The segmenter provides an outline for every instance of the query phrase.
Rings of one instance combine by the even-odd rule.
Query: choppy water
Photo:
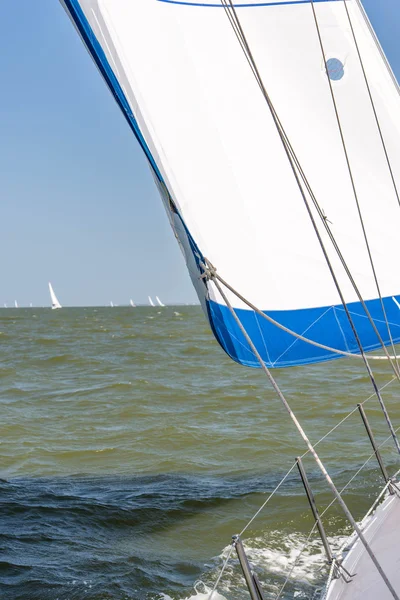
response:
[[[215,344],[199,307],[169,307],[162,309],[152,308],[15,309],[0,309],[0,581],[0,598],[8,599],[156,600],[168,597],[178,600],[195,595],[192,584],[199,579],[212,587],[233,534],[241,530],[304,447],[261,372],[234,365]],[[371,386],[360,363],[342,359],[326,365],[275,371],[278,380],[314,443],[357,404],[371,394]],[[313,523],[295,470],[278,494],[246,532],[245,541],[250,557],[256,564],[268,598],[274,598]],[[356,413],[318,448],[339,485],[344,485],[372,452]],[[283,598],[310,599],[323,580],[323,556],[316,535],[298,566]],[[357,518],[362,518],[382,483],[373,460],[345,495]],[[219,591],[229,600],[247,598],[236,560],[231,561]],[[325,522],[333,544],[338,545],[348,530],[337,508],[331,509]],[[304,461],[321,510],[332,499],[309,458]],[[399,386],[395,382],[383,392],[395,424],[400,425]],[[366,408],[378,440],[383,441],[388,434],[374,398]],[[400,467],[390,441],[382,452],[391,474]],[[392,378],[389,367],[383,361],[374,366],[380,386]]]

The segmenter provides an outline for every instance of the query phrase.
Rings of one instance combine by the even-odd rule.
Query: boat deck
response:
[[[365,522],[363,526],[363,533],[370,544],[383,570],[400,598],[400,499],[396,494],[387,498]],[[346,569],[352,574],[357,573],[352,579],[351,583],[346,583],[342,578],[332,581],[325,596],[326,600],[393,600],[393,597],[361,543],[358,539],[351,547],[343,563]]]

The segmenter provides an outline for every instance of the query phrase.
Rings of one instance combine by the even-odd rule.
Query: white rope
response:
[[[347,483],[340,491],[340,496],[352,482],[364,468],[372,458],[376,456],[375,452],[373,452],[360,468],[357,471]],[[369,511],[366,516],[372,511],[375,504],[380,498],[390,483],[389,481],[385,486]],[[321,519],[336,501],[334,498],[329,505],[324,509],[320,515]],[[379,449],[385,445],[391,438],[389,435],[386,439],[377,446],[377,449]],[[396,433],[400,430],[399,426],[395,431]]]
[[[271,373],[267,367],[253,342],[233,308],[215,276],[211,274],[213,281],[239,328],[257,359],[260,365],[297,429],[300,435],[310,451],[319,468],[324,476],[333,494],[337,499],[344,513],[357,533],[361,542],[391,594],[395,600],[400,600],[394,588],[384,571],[349,509],[340,494],[320,458],[282,392]]]
[[[300,558],[305,550],[310,539],[317,526],[317,522],[316,521],[294,562],[275,600],[279,600],[284,589],[290,579],[293,572]],[[364,463],[340,491],[340,496],[343,493],[365,467],[371,459],[376,455],[374,451]],[[369,510],[363,518],[362,523],[369,516],[390,485],[390,480],[385,485]],[[328,511],[336,501],[335,497],[330,503],[320,514],[321,519]],[[391,438],[389,435],[378,447],[378,449],[387,443]],[[355,412],[353,410],[345,419]],[[370,398],[361,403],[363,404],[369,400]],[[396,432],[400,430],[400,426],[396,431]],[[320,440],[321,442],[326,436]],[[347,540],[345,546],[348,544]]]
[[[214,586],[209,595],[208,600],[212,600],[212,597],[215,592],[224,573],[232,554],[234,547],[234,543],[232,543],[228,552],[227,558],[225,560],[222,567],[218,577],[214,585]]]
[[[314,444],[314,448],[318,445],[323,441],[342,424],[359,409],[356,407],[349,413],[338,423],[321,438]],[[394,377],[390,380],[379,389],[379,391],[382,391],[394,381],[396,381],[396,377]],[[360,403],[362,406],[377,395],[374,392],[366,399]],[[303,453],[300,458],[304,458],[309,452],[308,450]]]
[[[285,588],[291,577],[294,570],[297,565],[299,560],[307,546],[317,526],[317,522],[316,521],[311,529],[309,534],[302,547],[287,575],[285,580],[279,591],[278,595],[276,596],[275,600],[279,600]]]
[[[243,534],[262,511],[265,507],[281,486],[286,480],[298,463],[296,461],[276,487],[270,494],[266,500],[253,516],[250,520],[242,530],[239,535],[240,538]]]
[[[258,314],[262,317],[281,330],[297,339],[316,347],[343,356],[351,358],[363,359],[362,355],[341,350],[319,343],[296,332],[285,326],[271,317],[242,296],[240,293],[231,286],[214,270],[213,275],[218,280],[238,298]],[[379,355],[369,355],[368,358],[374,360],[395,360],[398,356],[386,355],[385,356]],[[202,267],[209,270],[202,262]]]

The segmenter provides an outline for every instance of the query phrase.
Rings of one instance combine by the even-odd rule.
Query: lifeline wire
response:
[[[275,488],[268,496],[266,500],[256,512],[239,534],[240,538],[251,524],[263,510],[272,498],[277,492],[297,465],[297,461],[295,461],[291,467]],[[346,420],[359,409],[355,408],[313,445],[315,447],[321,443]],[[224,563],[213,589],[208,599],[211,600],[211,596],[216,590],[228,563],[233,550],[233,544],[231,546],[228,557]],[[352,478],[347,483],[341,490],[340,495],[344,491],[375,454],[374,452]],[[321,518],[330,508],[336,501],[335,498],[322,512],[320,515]],[[382,386],[380,392],[396,380],[393,378]],[[388,482],[376,500],[373,507],[376,503],[390,484],[390,482]],[[363,405],[376,396],[372,394],[361,403]],[[304,550],[304,546],[296,559],[295,565],[296,564]],[[283,589],[290,577],[292,570],[288,576],[287,580],[279,592],[282,593]],[[390,438],[390,436],[377,447],[379,448],[385,444]],[[309,452],[307,449],[300,458],[304,458]],[[315,530],[317,524],[315,523],[309,535]],[[396,476],[400,471],[400,470],[394,475]],[[279,596],[275,599],[279,600]]]
[[[317,522],[316,522],[300,552],[296,559],[278,595],[275,600],[279,600],[280,597],[286,585],[290,579],[292,573],[297,563],[305,549],[308,542],[313,532],[317,525]],[[372,458],[376,456],[374,451],[340,491],[341,496],[358,475],[362,471]],[[377,503],[388,488],[393,482],[388,481],[370,509],[364,517],[363,521],[367,518],[374,508]],[[336,501],[335,497],[320,514],[321,519],[326,514]],[[379,444],[378,449],[384,446],[391,438],[389,435],[384,441]],[[346,418],[351,415],[354,411],[351,412]],[[396,432],[400,430],[400,426],[396,431]],[[325,438],[321,438],[318,443]],[[361,403],[364,404],[368,399]],[[396,495],[399,496],[398,492]]]
[[[398,452],[400,453],[400,445],[392,423],[384,402],[379,390],[360,341],[357,334],[356,340],[357,339],[361,353],[361,357],[365,365],[376,395],[385,418]],[[270,317],[254,306],[219,276],[216,272],[215,268],[210,264],[208,270],[212,269],[214,284],[220,289],[219,283],[217,285],[217,280],[221,281],[229,290],[259,314],[282,329],[304,341],[308,342],[313,345],[321,346],[328,350],[328,347],[326,347],[301,336],[279,324]],[[395,369],[395,374],[398,379],[398,374]],[[344,304],[345,309],[347,309],[346,305]],[[352,325],[352,321],[350,318],[350,322]],[[339,351],[333,350],[335,352]]]

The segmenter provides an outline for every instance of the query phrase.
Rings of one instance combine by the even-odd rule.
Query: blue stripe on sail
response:
[[[332,360],[341,356],[316,347],[297,339],[273,325],[250,309],[236,309],[237,314],[268,367],[286,367]],[[339,350],[354,353],[360,353],[342,304],[337,306],[283,311],[268,311],[268,315],[284,326],[314,341]],[[228,308],[209,299],[208,304],[209,317],[212,321],[217,339],[222,347],[233,360],[245,366],[258,367],[260,366]],[[350,313],[364,349],[368,351],[376,349],[381,346],[360,302],[348,303]],[[400,343],[400,311],[392,297],[385,297],[384,303],[394,343]],[[382,338],[387,346],[390,342],[379,299],[365,301],[369,311]],[[400,303],[400,296],[395,297]]]
[[[297,4],[309,4],[313,1],[315,3],[322,3],[344,1],[342,0],[281,0],[274,2],[253,2],[248,4],[239,2],[233,2],[234,8],[262,7],[269,6],[296,5]],[[188,6],[207,7],[211,7],[224,8],[221,2],[217,3],[209,3],[199,2],[188,0],[157,0],[157,1],[169,4],[183,5]]]

